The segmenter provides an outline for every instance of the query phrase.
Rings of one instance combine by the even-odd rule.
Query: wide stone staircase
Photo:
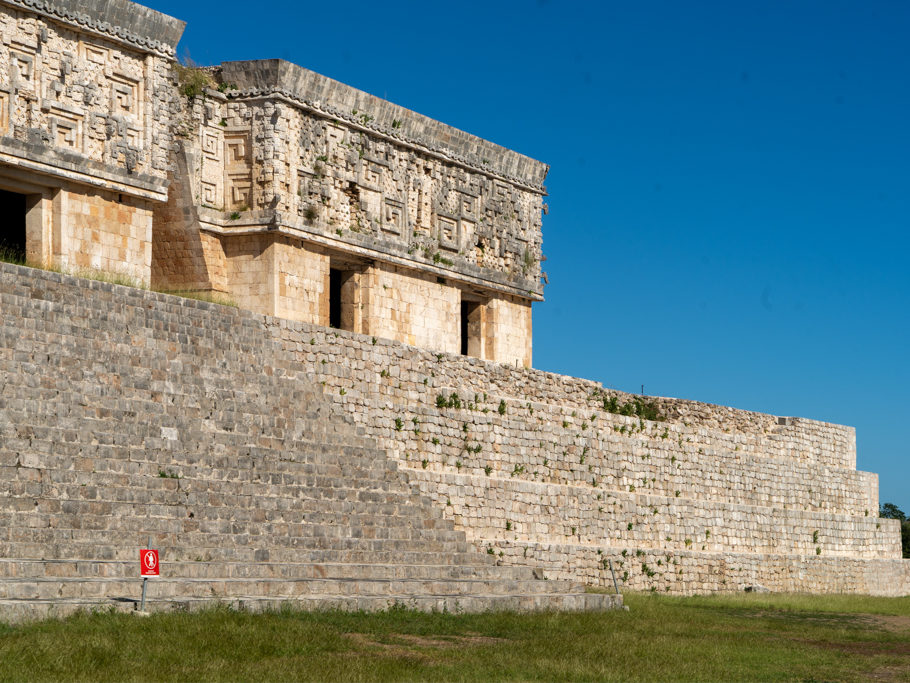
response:
[[[223,602],[257,609],[289,602],[304,608],[383,609],[397,604],[427,610],[474,611],[493,609],[603,609],[621,606],[621,596],[588,593],[576,582],[547,580],[538,568],[497,566],[497,556],[477,551],[431,499],[417,494],[393,461],[323,395],[323,388],[291,361],[257,316],[242,311],[0,263],[0,620],[16,619],[90,608],[136,609],[140,593],[139,550],[150,545],[161,552],[161,577],[148,581],[147,608],[155,610]]]

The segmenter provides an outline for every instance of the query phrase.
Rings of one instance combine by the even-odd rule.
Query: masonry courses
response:
[[[426,609],[602,609],[622,606],[605,588],[687,593],[752,590],[910,594],[910,563],[901,560],[899,523],[878,518],[878,476],[856,470],[855,432],[847,427],[665,398],[627,395],[588,381],[532,369],[532,305],[543,300],[542,218],[547,165],[279,59],[229,63],[203,68],[181,67],[173,57],[184,23],[126,0],[0,0],[0,247],[27,266],[0,263],[0,618],[30,616],[104,605],[134,608],[138,550],[150,540],[161,552],[162,576],[149,591],[153,610],[223,601],[257,607],[293,600],[300,605],[374,609],[400,603]],[[233,300],[229,308],[168,293]],[[128,277],[134,288],[99,281]]]

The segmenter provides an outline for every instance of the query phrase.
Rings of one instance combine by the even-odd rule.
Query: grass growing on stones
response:
[[[359,681],[715,681],[905,681],[910,679],[910,598],[890,599],[843,596],[752,595],[686,598],[627,594],[628,612],[565,614],[492,613],[476,615],[426,614],[400,609],[376,614],[280,612],[255,614],[219,608],[196,613],[171,613],[142,618],[127,614],[84,614],[60,621],[50,620],[17,626],[0,626],[0,680],[193,681],[297,681],[320,680]]]
[[[209,292],[190,290],[179,290],[158,289],[154,290],[161,293],[220,305],[237,308],[238,304],[234,300],[222,295]]]
[[[33,262],[26,259],[22,254],[0,244],[0,262],[10,263],[16,265],[92,280],[139,289],[150,290],[147,286],[140,281],[124,274],[92,269],[65,269],[55,264]],[[231,307],[238,307],[237,303],[228,297],[210,292],[180,289],[176,290],[153,288],[150,291]]]

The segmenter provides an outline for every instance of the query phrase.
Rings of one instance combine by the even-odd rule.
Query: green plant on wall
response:
[[[461,400],[457,393],[453,392],[450,396],[446,397],[445,394],[438,394],[435,401],[436,407],[440,409],[449,408],[459,409],[463,406]]]
[[[191,100],[203,94],[206,88],[213,88],[215,85],[214,81],[209,73],[197,67],[191,62],[185,65],[175,64],[174,66],[177,77],[178,85],[182,94],[186,97]]]
[[[661,412],[659,404],[657,400],[650,400],[643,397],[634,397],[625,403],[621,404],[616,396],[601,395],[603,409],[608,412],[626,416],[636,416],[640,418],[655,421],[663,421],[667,419]],[[601,394],[600,390],[596,390],[594,395],[597,396]]]

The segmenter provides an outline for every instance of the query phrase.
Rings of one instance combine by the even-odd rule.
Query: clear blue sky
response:
[[[817,1],[617,2],[530,1],[458,2],[265,2],[148,0],[148,5],[189,22],[179,52],[204,65],[232,59],[283,58],[549,163],[550,214],[544,219],[545,268],[550,276],[546,302],[535,306],[535,367],[593,379],[622,390],[688,398],[781,415],[795,415],[856,426],[859,469],[880,473],[881,497],[910,512],[910,304],[910,2]]]

